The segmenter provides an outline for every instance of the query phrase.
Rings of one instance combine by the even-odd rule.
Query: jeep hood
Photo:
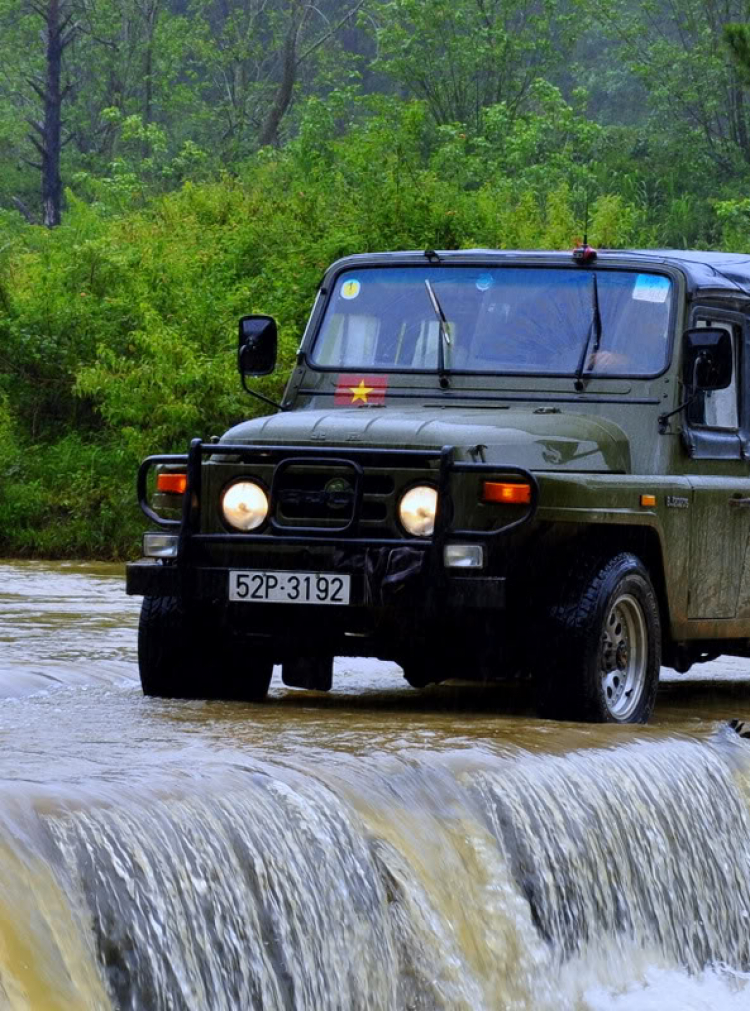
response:
[[[627,437],[617,425],[605,419],[565,412],[553,413],[530,410],[413,408],[405,409],[360,407],[329,410],[299,410],[244,422],[229,430],[221,439],[221,443],[290,445],[315,447],[437,449],[447,445],[456,447],[456,459],[471,460],[468,450],[482,444],[487,462],[522,467],[536,471],[613,472],[626,473],[630,471],[630,451]]]

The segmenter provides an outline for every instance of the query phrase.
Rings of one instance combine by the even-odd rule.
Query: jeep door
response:
[[[688,613],[689,619],[733,619],[740,616],[750,616],[750,570],[747,556],[750,537],[750,467],[747,462],[742,431],[743,413],[748,407],[743,398],[743,372],[748,366],[745,344],[747,337],[747,323],[741,315],[713,308],[698,307],[693,311],[692,326],[726,329],[732,339],[734,359],[733,377],[730,386],[723,390],[699,392],[686,411],[683,435],[691,457],[688,474],[692,489]]]

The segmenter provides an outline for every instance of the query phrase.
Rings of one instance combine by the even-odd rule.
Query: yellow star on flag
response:
[[[349,387],[349,390],[352,395],[352,404],[356,403],[359,401],[366,404],[368,403],[368,397],[369,393],[373,392],[374,388],[366,386],[364,380],[361,380],[357,387]]]

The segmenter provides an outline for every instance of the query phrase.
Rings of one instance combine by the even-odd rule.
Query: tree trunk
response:
[[[51,228],[61,224],[62,182],[60,172],[60,161],[63,144],[62,137],[62,104],[70,90],[61,86],[63,52],[72,40],[77,26],[69,27],[72,15],[68,8],[68,0],[47,0],[43,10],[38,5],[33,8],[45,19],[42,37],[45,47],[45,74],[33,77],[29,82],[44,106],[42,119],[28,121],[34,131],[29,137],[41,158],[37,166],[41,173],[42,219],[45,226]]]
[[[63,98],[61,88],[62,55],[64,47],[60,17],[59,0],[49,0],[47,11],[46,40],[46,83],[44,101],[44,127],[41,156],[42,160],[42,200],[44,225],[50,228],[61,224],[62,184],[60,172],[60,160],[62,145],[61,131],[62,127],[61,111]]]
[[[144,80],[145,90],[144,95],[143,118],[144,126],[148,127],[151,123],[153,118],[153,92],[154,56],[155,34],[158,15],[158,0],[152,0],[151,3],[142,8],[145,22],[146,40],[144,59]],[[147,134],[143,146],[143,157],[148,158],[151,153],[151,145]]]
[[[294,17],[285,38],[282,59],[282,76],[274,100],[261,129],[258,142],[261,147],[276,143],[281,122],[291,102],[297,73],[297,40],[299,28],[299,21]]]
[[[259,132],[258,143],[261,147],[277,143],[278,133],[283,118],[291,104],[299,66],[315,51],[353,19],[356,14],[364,5],[367,0],[359,0],[341,18],[338,22],[328,28],[314,41],[309,44],[306,50],[300,52],[300,39],[307,17],[314,8],[302,0],[290,0],[289,5],[290,24],[284,40],[281,76],[272,105]]]

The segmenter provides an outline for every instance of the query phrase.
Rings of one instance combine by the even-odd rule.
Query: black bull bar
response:
[[[431,555],[439,571],[442,567],[443,548],[447,540],[485,541],[506,534],[530,522],[538,508],[539,488],[534,475],[524,468],[493,463],[456,461],[456,447],[446,446],[439,449],[390,449],[281,445],[205,443],[196,438],[187,454],[156,455],[146,458],[140,466],[137,483],[139,505],[146,516],[160,527],[180,529],[178,562],[188,560],[191,545],[232,544],[239,546],[252,544],[269,546],[274,542],[295,545],[319,544],[342,548],[413,548]],[[270,517],[270,532],[258,533],[225,532],[200,533],[202,462],[208,456],[239,457],[242,463],[276,463],[269,497],[272,505],[278,476],[293,463],[311,466],[346,466],[354,474],[354,499],[351,517],[339,528],[285,526]],[[362,536],[359,528],[366,465],[385,467],[406,460],[427,464],[438,460],[437,477],[438,503],[433,534],[428,537],[401,537],[377,538]],[[530,500],[522,515],[492,530],[479,531],[452,527],[451,479],[454,474],[480,474],[519,478],[530,486]],[[161,465],[184,465],[188,471],[181,520],[161,518],[148,503],[147,481],[150,468]]]

